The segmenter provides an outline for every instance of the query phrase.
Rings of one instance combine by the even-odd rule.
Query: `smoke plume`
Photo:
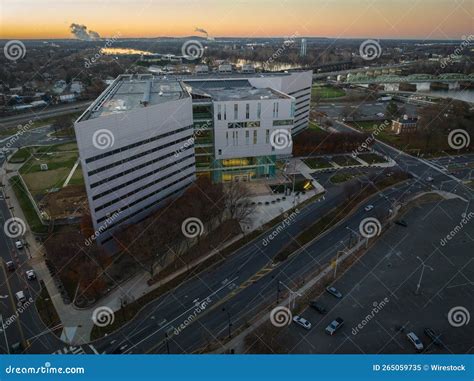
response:
[[[80,40],[91,41],[100,39],[100,35],[97,32],[90,30],[87,29],[87,26],[79,24],[73,23],[70,26],[70,30],[73,36]]]

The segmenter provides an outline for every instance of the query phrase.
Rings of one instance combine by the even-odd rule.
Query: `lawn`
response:
[[[318,97],[321,99],[327,99],[336,98],[340,97],[345,96],[345,91],[339,88],[331,86],[319,86],[317,85],[312,87],[312,93],[311,91],[312,98]]]
[[[12,187],[18,200],[32,232],[37,233],[47,233],[47,227],[43,225],[34,208],[27,194],[27,192],[20,180],[19,176],[14,176],[9,180]]]
[[[339,184],[345,182],[354,178],[358,176],[357,174],[347,173],[337,173],[331,177],[330,180],[333,184]]]
[[[61,188],[63,184],[77,160],[78,156],[78,152],[58,152],[40,153],[36,153],[21,167],[20,172],[30,191],[33,195],[43,194],[53,188]],[[72,184],[82,184],[82,172],[76,170],[72,179]],[[49,170],[43,171],[41,170],[41,164],[47,164]]]
[[[307,158],[302,161],[306,164],[306,165],[312,169],[332,168],[333,167],[329,162],[329,161],[324,158],[320,157],[316,157],[312,158]]]
[[[33,150],[32,148],[28,147],[24,147],[15,152],[9,160],[10,163],[22,163],[26,161],[30,156]]]
[[[382,157],[381,156],[374,153],[364,153],[366,154],[361,154],[357,155],[359,158],[366,162],[370,164],[382,163],[386,163],[387,161]]]
[[[332,161],[341,166],[348,166],[357,165],[361,165],[358,161],[349,156],[345,155],[340,155],[338,156],[334,156],[332,157]]]

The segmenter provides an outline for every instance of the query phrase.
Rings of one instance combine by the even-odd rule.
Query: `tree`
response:
[[[401,114],[399,109],[397,103],[392,100],[393,101],[390,101],[386,108],[386,117],[392,120],[399,118]]]
[[[228,184],[227,183],[224,191],[225,193],[225,203],[227,211],[229,214],[230,218],[235,219],[238,223],[246,222],[248,218],[253,212],[254,208],[249,201],[250,192],[247,187],[243,183],[239,182],[232,182]]]

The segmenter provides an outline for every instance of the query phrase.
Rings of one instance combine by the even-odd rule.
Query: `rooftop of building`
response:
[[[102,93],[77,121],[96,118],[103,116],[126,112],[135,109],[154,105],[184,98],[190,96],[182,86],[180,81],[175,78],[170,78],[156,77],[152,75],[121,75]]]
[[[206,80],[192,81],[183,81],[189,92],[200,97],[206,97],[216,101],[237,101],[271,99],[286,99],[290,98],[289,96],[270,88],[254,88],[247,79],[242,79],[232,80],[222,79],[210,81]]]

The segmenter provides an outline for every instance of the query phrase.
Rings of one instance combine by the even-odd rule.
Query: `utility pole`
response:
[[[422,268],[422,269],[415,293],[417,295],[419,295],[419,289],[420,289],[423,276],[425,268],[426,267],[430,269],[431,271],[435,270],[430,266],[425,264],[423,260],[418,256],[416,258],[421,262]]]
[[[169,342],[168,337],[168,335],[166,331],[165,334],[165,340],[167,352],[167,354],[170,354]]]
[[[229,309],[223,308],[222,307],[222,311],[225,312],[226,312],[228,320],[228,338],[230,339],[232,337],[231,334],[231,326],[232,326],[230,314],[228,310]]]
[[[0,318],[1,328],[3,332],[6,346],[7,348],[7,353],[10,354],[10,348],[8,340],[6,333],[6,330],[4,326],[3,318],[2,314],[0,314]]]

